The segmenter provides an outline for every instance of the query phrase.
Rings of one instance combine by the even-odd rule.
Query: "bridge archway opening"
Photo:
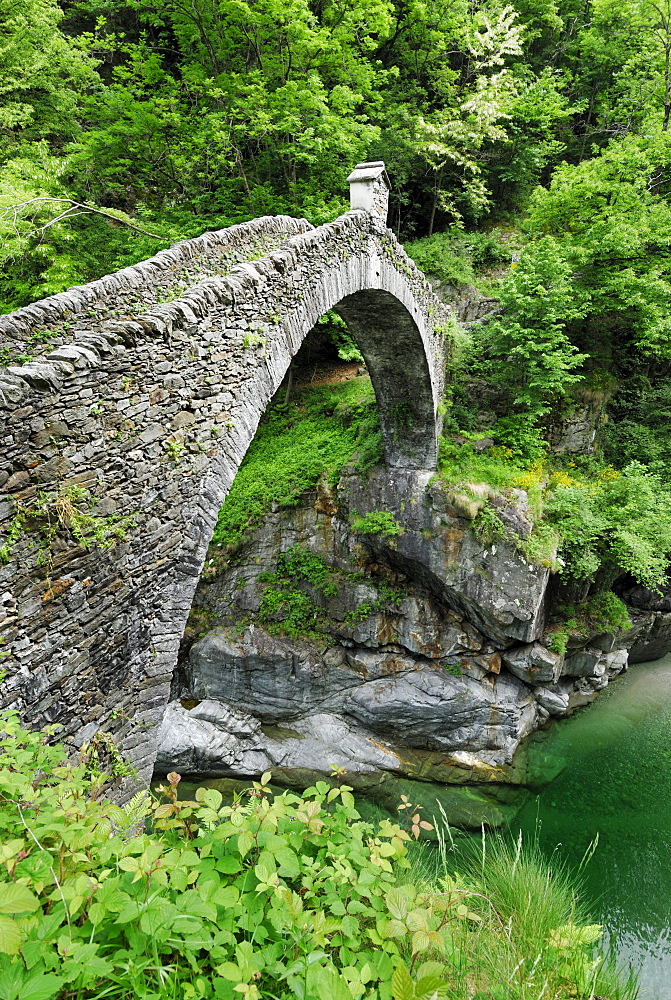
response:
[[[425,347],[418,327],[407,309],[399,299],[383,289],[367,289],[346,296],[333,306],[334,311],[344,319],[356,344],[364,357],[377,400],[384,445],[385,462],[392,467],[419,468],[434,468],[437,461],[437,417],[433,383]]]
[[[311,384],[318,387],[326,383],[347,381],[357,376],[368,375],[374,391],[383,442],[384,462],[391,467],[432,468],[436,458],[436,417],[434,405],[434,391],[426,353],[418,327],[403,304],[391,294],[382,290],[363,290],[344,297],[330,308],[345,322],[352,340],[364,358],[365,370],[360,363],[349,363],[338,359],[337,348],[323,332],[322,315],[306,332],[298,349],[290,360],[284,377],[259,415],[259,424],[250,437],[240,467],[254,444],[267,411],[289,398],[293,404]],[[183,697],[188,686],[185,682],[184,663],[191,643],[199,634],[203,624],[196,614],[194,628],[187,626],[180,656],[173,675],[171,700]],[[193,585],[193,608],[198,609],[199,574]],[[331,371],[322,382],[318,373],[320,364]],[[229,487],[232,491],[238,469]],[[311,375],[317,375],[315,382],[311,383]],[[209,549],[210,557],[217,552]],[[251,535],[256,526],[250,526]]]

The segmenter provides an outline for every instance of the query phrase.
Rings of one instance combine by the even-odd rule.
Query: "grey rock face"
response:
[[[273,637],[263,630],[250,625],[239,639],[226,629],[215,629],[194,645],[191,651],[187,673],[189,690],[194,698],[219,700],[256,715],[262,720],[271,722],[292,719],[327,706],[337,708],[342,706],[346,692],[361,681],[360,675],[346,663],[339,666],[326,665],[307,644],[295,644],[287,640]]]
[[[651,611],[645,616],[645,620],[630,648],[630,662],[635,663],[659,658],[671,651],[671,612]]]
[[[376,536],[365,540],[375,555],[397,567],[463,616],[497,645],[506,646],[518,641],[530,642],[539,637],[544,625],[544,599],[549,573],[548,569],[530,565],[510,542],[504,541],[488,547],[478,540],[470,529],[470,520],[450,503],[449,493],[438,483],[429,483],[432,474],[407,470],[379,470],[366,481],[354,475],[343,484],[346,508],[362,514],[375,510],[391,511],[404,527],[404,533],[393,540],[393,546]]]
[[[594,452],[594,444],[598,428],[605,418],[603,402],[578,406],[551,429],[550,440],[553,453],[562,455],[580,453],[587,454]]]
[[[567,711],[569,704],[569,692],[557,688],[543,687],[539,687],[536,692],[536,698],[540,706],[546,709],[550,715],[557,716],[563,715]]]
[[[538,643],[520,646],[502,653],[502,659],[510,671],[522,680],[531,685],[543,685],[556,682],[562,670],[562,657],[552,652]]]
[[[567,676],[580,677],[586,677],[595,676],[597,668],[603,657],[603,653],[598,649],[585,648],[575,653],[566,659],[562,669],[562,673]]]
[[[350,629],[342,629],[341,634],[360,645],[375,648],[392,643],[399,644],[412,653],[436,659],[451,657],[478,651],[482,645],[482,638],[473,627],[455,615],[440,614],[426,598],[410,595],[403,600],[393,614],[373,614]]]
[[[515,642],[510,633],[528,630],[527,611],[534,635],[542,626],[545,576],[526,564],[512,545],[485,547],[471,533],[469,518],[453,506],[447,493],[429,483],[429,473],[385,469],[373,473],[366,481],[348,473],[335,491],[321,487],[295,508],[270,513],[236,553],[229,568],[200,583],[196,604],[226,618],[259,613],[261,572],[275,569],[280,554],[294,545],[304,546],[333,566],[338,594],[326,598],[307,582],[298,582],[328,617],[324,647],[272,636],[257,624],[238,631],[219,626],[194,643],[185,670],[185,696],[205,699],[190,715],[219,724],[211,706],[214,698],[226,704],[222,726],[238,739],[248,736],[232,729],[225,713],[235,710],[259,721],[254,751],[283,782],[295,785],[329,774],[332,764],[344,768],[358,787],[371,789],[388,774],[457,786],[520,781],[513,758],[522,740],[551,716],[561,716],[592,700],[609,679],[626,667],[629,632],[595,637],[594,645],[573,651],[566,660],[537,641]],[[350,513],[391,507],[405,532],[391,539],[355,536],[350,527]],[[256,758],[249,756],[220,764],[219,774],[242,775]],[[512,497],[509,529],[527,516],[525,495]],[[476,580],[456,585],[466,565]],[[390,600],[380,595],[390,592],[404,595]],[[162,760],[170,758],[165,741]]]
[[[478,753],[492,752],[496,762],[509,762],[520,740],[531,731],[536,720],[535,704],[532,694],[512,678],[504,676],[490,682],[479,682],[468,677],[456,678],[430,668],[406,673],[402,675],[377,678],[351,692],[344,706],[346,712],[374,732],[408,746],[452,752],[462,750]]]
[[[213,719],[210,701],[216,698],[265,722],[287,724],[295,728],[297,719],[307,726],[312,713],[335,715],[355,726],[370,737],[386,740],[390,745],[451,752],[468,751],[491,763],[509,762],[518,743],[535,727],[537,712],[533,692],[510,674],[496,676],[480,671],[481,677],[450,675],[434,661],[397,652],[359,648],[345,651],[341,659],[331,649],[320,659],[288,640],[273,638],[257,627],[246,631],[241,639],[232,639],[228,629],[215,629],[192,647],[187,674],[190,696],[208,699],[194,717]]]

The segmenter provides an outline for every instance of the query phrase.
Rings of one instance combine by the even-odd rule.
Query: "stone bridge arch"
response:
[[[75,747],[104,725],[130,754],[143,778],[151,775],[157,730],[167,698],[181,638],[219,510],[263,414],[306,335],[325,312],[334,307],[344,317],[367,362],[379,407],[388,465],[429,469],[435,466],[439,403],[443,390],[445,309],[385,224],[378,203],[365,204],[317,230],[303,220],[270,217],[190,240],[137,265],[0,318],[0,348],[36,339],[53,346],[33,362],[0,370],[0,525],[6,541],[18,504],[29,510],[42,490],[53,494],[75,485],[86,488],[92,510],[102,515],[131,514],[134,522],[125,540],[106,552],[60,541],[45,567],[33,532],[22,530],[0,566],[0,625],[7,676],[0,686],[0,705],[15,708],[35,723],[57,722]]]

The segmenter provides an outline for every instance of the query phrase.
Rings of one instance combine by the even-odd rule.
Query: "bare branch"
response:
[[[152,233],[109,211],[80,203],[68,198],[54,198],[43,196],[31,198],[26,201],[8,206],[0,210],[0,218],[12,212],[15,225],[18,219],[19,212],[39,203],[39,207],[49,204],[66,203],[70,208],[42,226],[36,226],[34,232],[27,235],[33,235],[39,232],[43,233],[56,222],[75,215],[94,214],[113,220],[139,233],[164,242],[171,242],[167,237]],[[77,208],[81,211],[71,211]]]

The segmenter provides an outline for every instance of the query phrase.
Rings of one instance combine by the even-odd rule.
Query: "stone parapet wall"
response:
[[[138,265],[0,318],[2,336],[16,342],[49,325],[59,332],[55,348],[29,363],[0,372],[0,544],[4,543],[18,503],[29,509],[43,491],[55,496],[74,484],[87,490],[91,512],[103,517],[122,514],[134,519],[127,538],[109,550],[85,549],[59,534],[46,558],[31,519],[10,546],[9,561],[0,567],[0,632],[6,677],[0,685],[0,705],[15,708],[34,723],[58,722],[65,738],[78,745],[102,726],[113,731],[145,778],[151,773],[156,739],[185,622],[220,507],[265,410],[306,334],[324,312],[336,305],[358,327],[355,333],[371,374],[381,412],[388,462],[401,466],[430,467],[435,459],[437,409],[443,390],[445,309],[391,233],[368,213],[353,212],[315,230],[302,220],[261,220],[180,245]],[[195,261],[217,247],[252,246],[259,237],[277,238],[276,246],[258,259],[237,262],[224,274],[207,273],[170,302],[157,303],[152,277]],[[126,296],[135,296],[132,313],[110,316],[108,309]]]
[[[180,292],[208,277],[221,277],[240,263],[261,256],[282,244],[287,237],[314,229],[307,221],[286,216],[267,216],[179,243],[149,259],[82,286],[77,286],[0,317],[0,350],[10,355],[23,349],[30,353],[40,352],[35,362],[19,367],[10,364],[0,369],[0,405],[12,406],[21,390],[21,380],[40,389],[57,384],[67,370],[62,363],[75,362],[75,355],[63,353],[62,347],[80,347],[94,354],[120,343],[133,343],[142,330],[126,324],[131,318],[151,331],[154,309],[159,322],[163,305],[178,298]]]

